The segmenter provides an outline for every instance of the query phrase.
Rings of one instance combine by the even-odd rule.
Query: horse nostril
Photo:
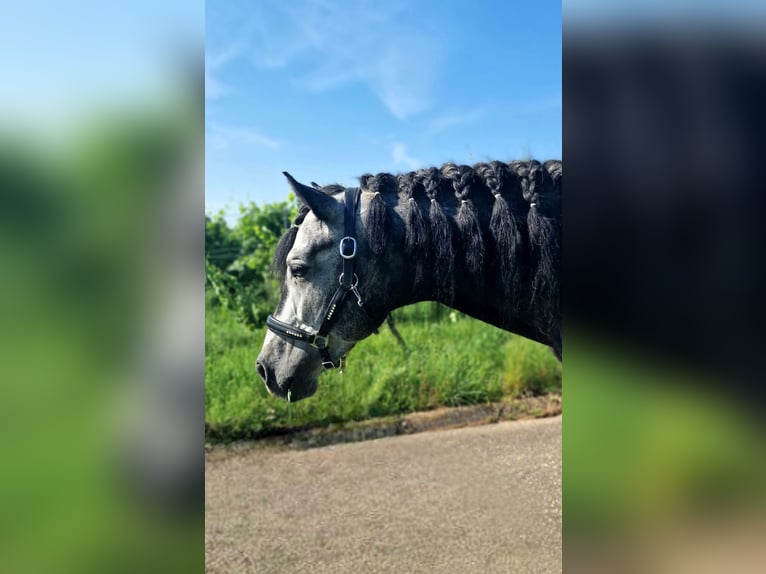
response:
[[[260,377],[264,382],[266,384],[268,380],[268,376],[266,368],[259,362],[256,362],[256,368],[257,372]]]

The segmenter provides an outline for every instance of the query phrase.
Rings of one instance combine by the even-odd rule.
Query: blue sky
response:
[[[239,203],[253,200],[259,204],[283,200],[289,191],[281,171],[288,170],[300,181],[354,185],[361,173],[385,171],[396,173],[451,161],[470,164],[491,159],[561,158],[561,1],[546,0],[522,3],[456,0],[351,1],[335,0],[207,1],[206,14],[206,211],[213,212],[228,206],[232,215]]]

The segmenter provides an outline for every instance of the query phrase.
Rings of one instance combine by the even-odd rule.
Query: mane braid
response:
[[[527,223],[532,254],[535,265],[532,272],[530,302],[532,308],[538,307],[544,319],[541,328],[551,336],[559,324],[559,309],[557,303],[559,299],[559,280],[557,271],[560,257],[560,238],[556,228],[555,220],[543,214],[543,202],[547,199],[546,195],[554,194],[555,190],[550,171],[542,166],[539,162],[533,160],[528,162],[516,162],[512,165],[520,179],[524,199],[529,203],[530,207],[527,217]]]
[[[397,176],[397,187],[407,201],[405,216],[405,253],[415,261],[415,270],[413,280],[414,285],[420,284],[423,280],[423,269],[424,261],[428,259],[431,249],[429,244],[430,240],[429,226],[425,216],[415,196],[417,183],[414,172],[404,173]]]
[[[512,212],[507,199],[502,195],[504,191],[508,192],[505,182],[512,177],[506,165],[496,160],[487,164],[478,164],[475,169],[478,175],[484,180],[484,184],[494,197],[489,227],[489,233],[495,244],[495,258],[500,274],[501,287],[514,308],[518,310],[521,298],[521,275],[519,271],[522,255],[522,238],[520,230],[520,224]]]
[[[367,239],[372,251],[376,256],[382,254],[386,247],[388,219],[389,215],[382,195],[391,189],[396,189],[396,180],[393,175],[386,173],[380,173],[375,176],[367,174],[360,177],[360,187],[374,194],[369,202],[364,226],[367,230]]]
[[[445,304],[450,305],[454,298],[455,285],[454,268],[454,251],[452,235],[452,227],[449,219],[439,203],[438,198],[441,179],[439,171],[434,167],[424,171],[416,172],[422,179],[422,183],[426,194],[430,201],[429,215],[431,244],[434,262],[435,295]]]
[[[475,205],[469,196],[474,183],[474,172],[472,168],[465,165],[457,166],[453,164],[445,164],[441,172],[451,180],[452,187],[458,202],[457,212],[454,220],[461,235],[461,243],[465,248],[465,257],[466,267],[475,280],[478,286],[481,287],[484,270],[484,254],[485,250],[481,227]]]

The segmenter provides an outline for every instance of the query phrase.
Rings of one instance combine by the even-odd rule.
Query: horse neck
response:
[[[549,345],[560,348],[560,335],[555,334],[557,329],[542,324],[534,309],[529,305],[530,291],[529,278],[521,274],[524,278],[509,300],[508,291],[501,286],[496,264],[496,253],[490,241],[485,241],[487,248],[485,263],[478,272],[471,271],[465,260],[465,254],[462,249],[456,249],[453,263],[454,291],[446,291],[433,280],[437,276],[433,254],[434,246],[409,255],[405,254],[404,228],[399,227],[393,235],[389,250],[389,272],[401,277],[387,294],[391,309],[423,301],[437,301],[468,315],[500,328]],[[526,267],[526,260],[513,263]]]
[[[440,296],[433,296],[432,300],[435,300],[470,316],[500,328],[549,345],[555,345],[553,338],[546,334],[546,330],[539,323],[533,309],[529,308],[528,303],[527,284],[523,283],[519,292],[514,294],[517,302],[509,301],[504,291],[497,284],[496,277],[490,266],[479,278],[466,272],[461,274],[462,280],[456,281],[454,295],[451,300]]]

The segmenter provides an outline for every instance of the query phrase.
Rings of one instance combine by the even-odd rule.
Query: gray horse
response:
[[[493,325],[551,346],[560,361],[562,348],[559,292],[562,164],[559,160],[540,161],[484,162],[471,167],[452,164],[393,176],[387,173],[361,176],[359,188],[306,186],[285,174],[303,207],[293,227],[279,240],[273,268],[282,281],[282,297],[276,312],[266,321],[269,328],[255,366],[270,393],[296,401],[314,394],[323,369],[339,367],[354,344],[375,332],[393,309],[421,301],[437,301]]]

